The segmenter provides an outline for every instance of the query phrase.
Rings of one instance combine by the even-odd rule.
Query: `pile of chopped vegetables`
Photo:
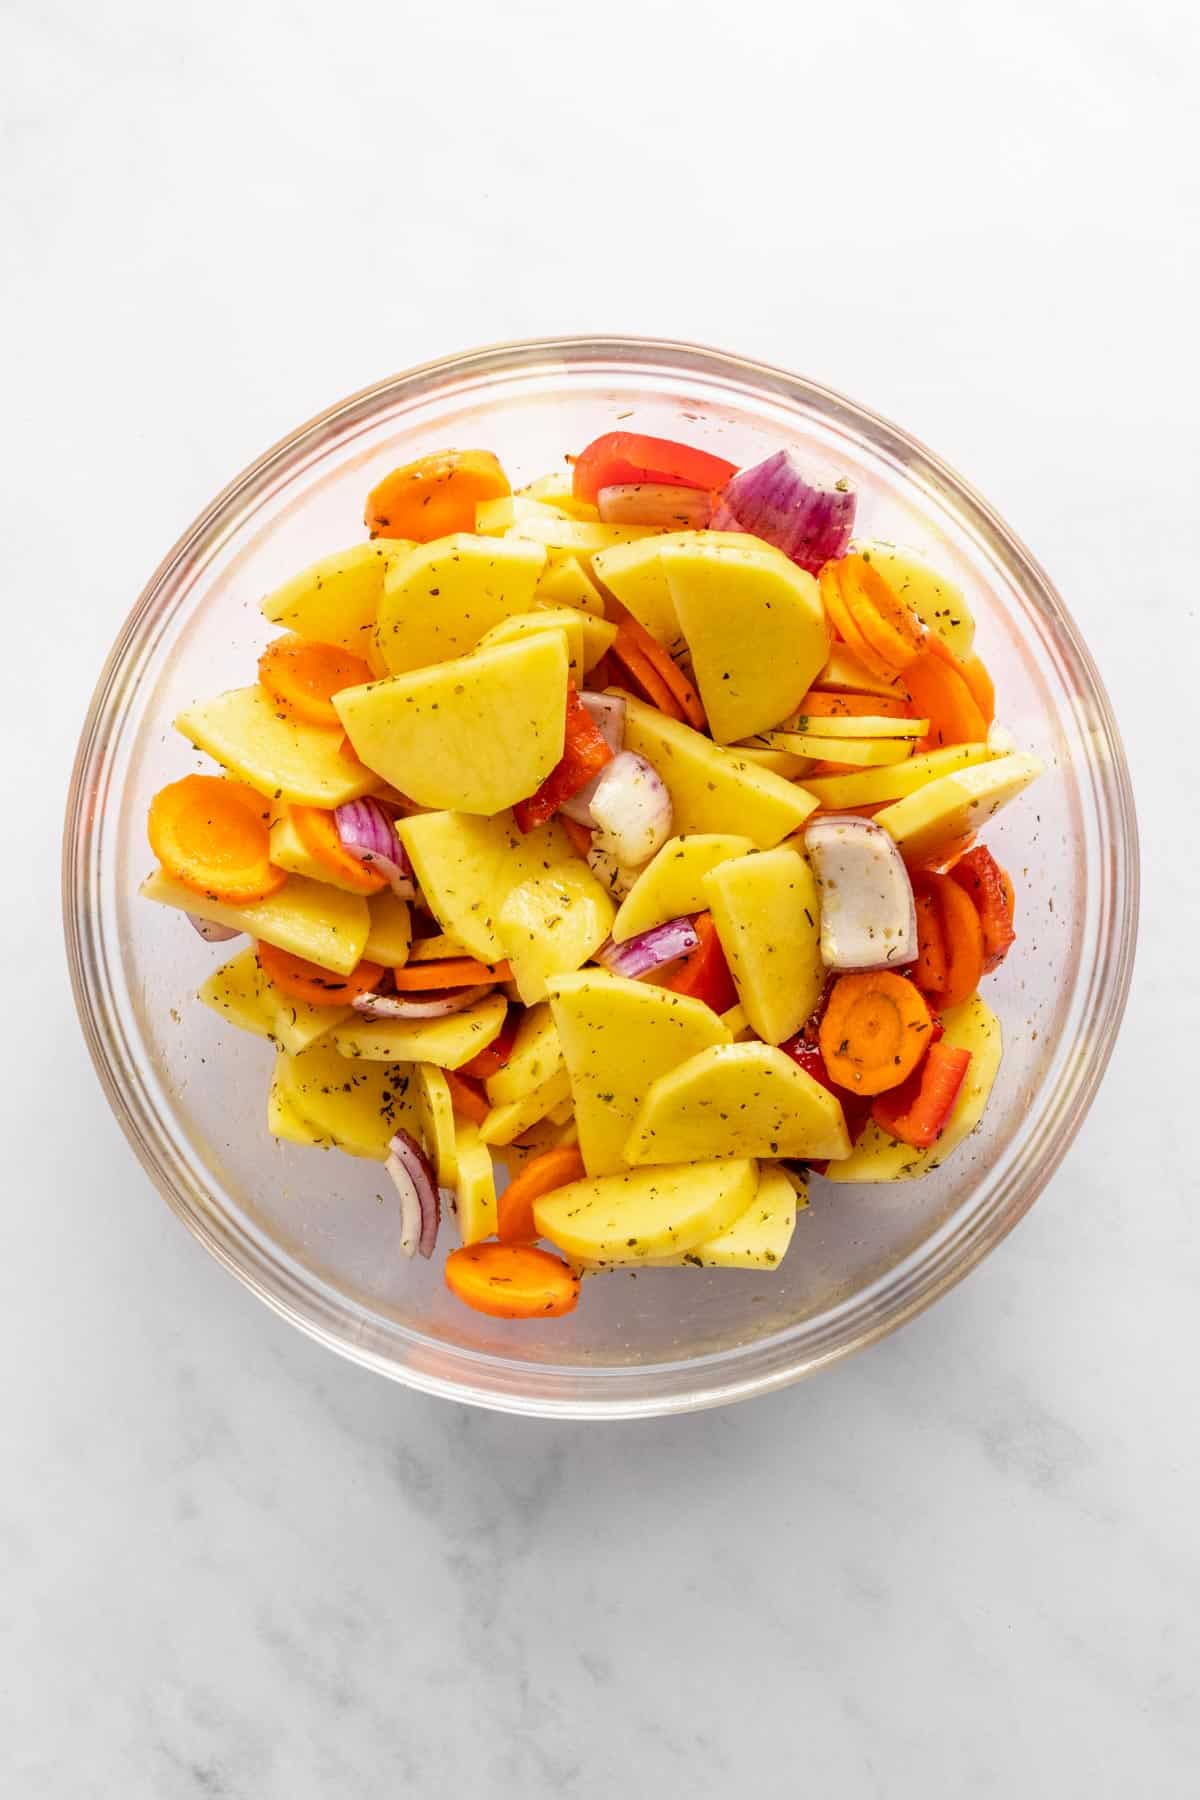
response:
[[[384,1162],[398,1195],[400,1255],[432,1257],[449,1213],[460,1244],[445,1259],[445,1283],[469,1307],[507,1319],[563,1314],[576,1307],[582,1274],[637,1266],[774,1269],[786,1254],[813,1172],[835,1183],[913,1178],[944,1160],[980,1120],[1001,1059],[1000,1025],[978,990],[1013,945],[1014,885],[976,833],[1040,771],[994,720],[994,695],[965,598],[946,578],[900,547],[856,538],[856,496],[847,481],[814,482],[790,447],[747,469],[682,444],[616,431],[517,492],[489,451],[442,451],[384,475],[365,505],[369,538],[302,571],[262,602],[275,627],[253,684],[186,709],[176,726],[224,772],[184,776],[154,797],[147,828],[159,864],[142,893],[186,912],[207,940],[250,939],[199,991],[205,1005],[277,1046],[265,1121],[276,1138]]]

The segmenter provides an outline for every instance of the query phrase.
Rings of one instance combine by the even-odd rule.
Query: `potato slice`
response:
[[[981,1122],[1002,1058],[1003,1040],[1000,1020],[977,994],[941,1015],[947,1044],[953,1048],[969,1050],[972,1058],[955,1107],[937,1143],[922,1151],[893,1138],[869,1121],[847,1158],[830,1164],[825,1179],[841,1183],[874,1183],[918,1178],[940,1166]]]
[[[601,621],[605,620],[605,602],[602,594],[576,558],[569,555],[558,555],[549,560],[535,590],[535,601],[552,607],[569,606]]]
[[[903,696],[905,692],[901,678],[881,677],[870,670],[843,643],[833,643],[827,661],[812,685],[817,688],[861,694],[872,694],[892,697]]]
[[[477,1125],[460,1119],[457,1126],[456,1158],[458,1171],[455,1206],[457,1222],[462,1242],[466,1244],[482,1241],[495,1233],[497,1220],[494,1165],[488,1147],[482,1142]]]
[[[231,691],[183,710],[173,723],[185,738],[268,799],[329,809],[370,792],[379,785],[375,774],[341,754],[341,732],[301,722],[282,710],[260,685]]]
[[[801,827],[819,804],[806,790],[745,759],[737,750],[723,748],[685,724],[672,720],[640,701],[627,696],[624,747],[649,761],[667,785],[672,801],[675,834],[712,833],[746,835],[760,848],[768,848]]]
[[[578,970],[608,938],[615,912],[613,901],[585,863],[574,857],[514,886],[504,900],[497,917],[497,931],[505,958],[509,961],[521,1001],[528,1006],[547,998],[549,977]]]
[[[625,1159],[633,1165],[696,1162],[745,1157],[834,1158],[848,1156],[850,1147],[841,1106],[836,1098],[800,1068],[783,1051],[763,1043],[714,1044],[653,1081],[639,1109],[625,1147]]]
[[[443,933],[439,933],[432,937],[414,940],[411,946],[408,960],[412,963],[443,960],[468,956],[470,952],[456,940]]]
[[[913,742],[909,736],[895,734],[874,738],[864,737],[824,737],[789,731],[767,733],[769,744],[799,757],[825,760],[864,767],[888,767],[900,764],[913,755]]]
[[[383,1162],[386,1158],[390,1141],[397,1130],[419,1131],[419,1125],[409,1068],[386,1068],[364,1062],[352,1069],[334,1048],[319,1045],[294,1058],[281,1052],[276,1065],[276,1079],[285,1102],[318,1134],[353,1156]]]
[[[406,541],[381,539],[355,545],[315,562],[275,590],[262,602],[261,609],[266,618],[310,640],[340,646],[365,659],[374,630],[385,578],[391,563],[411,547]]]
[[[584,562],[598,553],[648,537],[662,535],[657,527],[637,526],[622,526],[557,517],[545,507],[539,507],[537,515],[524,516],[513,525],[507,541],[532,540],[553,551],[568,552]]]
[[[484,1083],[490,1104],[495,1107],[515,1101],[547,1081],[563,1067],[563,1054],[550,1006],[544,1002],[529,1008],[521,1019],[508,1061]]]
[[[564,739],[567,685],[567,652],[561,632],[543,632],[516,643],[496,645],[452,661],[341,691],[333,701],[358,757],[420,805],[492,815],[533,794],[561,757]]]
[[[852,550],[869,558],[906,604],[914,610],[930,632],[940,637],[957,656],[964,658],[971,654],[975,632],[975,623],[969,606],[960,588],[927,564],[914,552],[883,540],[866,540],[852,544]]]
[[[728,1160],[633,1171],[575,1182],[547,1194],[533,1204],[538,1233],[553,1242],[568,1256],[632,1264],[684,1251],[727,1230],[752,1203],[757,1187],[757,1166],[750,1160]]]
[[[509,811],[488,819],[461,812],[437,811],[402,819],[398,832],[411,861],[425,900],[446,934],[479,960],[493,964],[505,957],[495,922],[509,890],[529,877],[570,860],[570,840],[555,820],[525,835],[518,830]]]
[[[524,518],[540,516],[563,519],[572,516],[550,499],[544,499],[524,493],[501,496],[477,503],[475,511],[475,527],[478,534],[499,536],[509,531]]]
[[[726,1230],[686,1251],[665,1257],[647,1259],[650,1267],[773,1269],[783,1260],[793,1235],[798,1207],[807,1204],[806,1199],[800,1199],[789,1173],[769,1165],[760,1170],[757,1191],[747,1209]],[[613,1263],[588,1262],[583,1267],[589,1273],[621,1266]]]
[[[1014,753],[945,775],[877,813],[874,821],[892,836],[907,860],[923,861],[935,856],[940,848],[980,828],[1042,773],[1041,760],[1029,753]]]
[[[229,906],[175,882],[158,869],[141,885],[140,895],[256,938],[342,975],[349,974],[364,954],[370,923],[366,900],[296,876],[289,877],[283,887],[267,899],[242,906]]]
[[[369,1062],[427,1062],[444,1069],[457,1069],[498,1037],[508,1011],[504,994],[492,993],[460,1012],[433,1019],[371,1021],[359,1018],[342,1025],[333,1035],[337,1050],[345,1059],[362,1059]]]
[[[334,871],[307,848],[294,825],[289,808],[281,810],[270,826],[270,860],[276,867],[311,880],[325,883],[346,892],[361,893],[362,889]]]
[[[722,863],[709,872],[704,881],[705,896],[746,1017],[759,1037],[775,1045],[794,1034],[817,1006],[826,979],[819,948],[820,901],[816,879],[806,858],[790,845],[781,845],[773,850]]]
[[[317,1147],[327,1150],[333,1148],[332,1142],[301,1118],[284,1094],[277,1077],[273,1077],[268,1093],[267,1110],[267,1127],[270,1134],[278,1139],[309,1147]]]
[[[485,633],[511,615],[528,611],[546,554],[536,543],[460,533],[412,547],[389,567],[379,605],[376,643],[385,668],[398,675],[464,656],[477,645]]]
[[[592,560],[593,573],[659,643],[675,654],[686,649],[661,554],[675,547],[689,548],[704,544],[746,547],[746,534],[688,531],[663,533],[603,551]]]
[[[253,947],[249,946],[212,974],[200,988],[197,997],[211,1009],[242,1028],[270,1039],[293,1057],[312,1047],[353,1015],[350,1007],[318,1007],[291,998],[265,978]]]
[[[755,846],[750,838],[734,834],[701,833],[671,838],[643,870],[617,912],[610,935],[619,943],[670,920],[705,909],[708,903],[703,878],[719,863],[748,854]]]
[[[985,742],[949,746],[907,758],[898,765],[848,774],[805,778],[803,787],[825,810],[839,810],[897,800],[944,776],[990,760],[992,754]]]
[[[480,1126],[481,1139],[485,1144],[499,1146],[511,1143],[545,1118],[550,1117],[563,1102],[570,1102],[570,1084],[565,1070],[560,1070],[545,1082],[520,1098],[491,1110]]]
[[[560,631],[564,635],[568,658],[568,672],[577,689],[582,688],[584,671],[583,614],[567,607],[547,608],[515,614],[496,625],[479,640],[479,648],[485,648],[493,644],[515,642],[539,631]]]
[[[439,1186],[455,1188],[458,1178],[457,1145],[457,1127],[450,1090],[443,1070],[431,1064],[421,1063],[415,1069],[415,1102],[421,1129],[421,1142],[434,1165]]]
[[[728,1042],[728,1033],[716,1014],[698,1000],[592,969],[550,980],[551,1008],[570,1080],[583,1162],[590,1175],[605,1175],[625,1167],[624,1145],[640,1102],[652,1080],[704,1047]]]
[[[770,728],[791,715],[827,659],[831,634],[816,580],[780,553],[749,537],[737,545],[695,541],[660,549],[661,560],[713,738],[722,745]]]
[[[815,758],[797,756],[793,753],[768,744],[760,737],[751,742],[744,741],[731,747],[740,758],[758,767],[772,772],[790,781],[801,779],[813,769]]]
[[[408,904],[388,888],[368,898],[369,932],[363,955],[365,959],[393,968],[404,966],[409,957],[411,938],[411,922]]]

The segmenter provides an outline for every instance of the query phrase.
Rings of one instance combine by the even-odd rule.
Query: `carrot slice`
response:
[[[898,718],[917,717],[902,696],[862,695],[812,689],[802,699],[796,708],[796,717],[805,716],[812,718],[865,717]]]
[[[927,647],[957,672],[965,682],[987,724],[991,723],[995,715],[995,689],[991,676],[981,658],[974,651],[966,657],[959,658],[945,642],[934,634],[930,634],[927,640]]]
[[[876,1097],[870,1110],[873,1121],[893,1138],[919,1149],[926,1149],[934,1144],[953,1111],[971,1060],[971,1051],[934,1042],[921,1065],[905,1083]]]
[[[445,1266],[445,1284],[460,1301],[477,1311],[497,1318],[516,1319],[559,1316],[573,1311],[578,1301],[580,1280],[562,1260],[532,1245],[484,1243],[465,1246],[450,1253]]]
[[[263,798],[243,783],[194,773],[162,788],[151,802],[147,823],[149,841],[165,872],[190,889],[227,904],[246,904],[264,899],[282,887],[288,876],[269,862],[269,812]]]
[[[918,953],[912,979],[924,994],[937,994],[945,985],[948,969],[948,957],[944,930],[939,909],[934,894],[926,888],[914,892],[918,940]]]
[[[376,990],[383,973],[382,965],[361,960],[349,975],[342,977],[320,966],[261,941],[256,941],[255,950],[259,965],[267,979],[290,998],[315,1006],[345,1006],[361,995]]]
[[[341,720],[332,704],[332,696],[345,688],[369,682],[372,678],[368,664],[343,648],[310,641],[292,633],[271,641],[258,661],[258,676],[261,684],[271,695],[300,719],[318,725],[338,727]]]
[[[959,885],[970,898],[979,916],[983,935],[985,971],[994,970],[1003,960],[1016,937],[1013,920],[1015,898],[1011,881],[984,845],[979,845],[961,857],[950,872],[950,879]]]
[[[579,1150],[574,1146],[563,1146],[550,1149],[532,1158],[497,1198],[498,1218],[497,1235],[502,1243],[535,1242],[539,1236],[532,1210],[534,1201],[557,1188],[584,1177],[586,1172]]]
[[[365,895],[377,892],[387,885],[385,877],[378,871],[356,858],[343,847],[333,813],[317,807],[293,805],[289,809],[292,824],[304,847],[332,873],[337,874],[345,884],[353,884],[354,890]]]
[[[926,1000],[912,982],[892,970],[844,974],[834,983],[819,1029],[819,1046],[831,1080],[857,1094],[875,1095],[901,1083],[917,1065],[927,1049],[932,1020]]]
[[[521,1017],[519,1009],[510,1008],[500,1032],[492,1043],[479,1052],[468,1062],[462,1065],[458,1073],[473,1080],[486,1080],[503,1068],[511,1056]]]
[[[616,637],[607,654],[622,665],[646,700],[667,716],[686,723],[682,708],[657,670],[640,651],[625,628],[619,627]]]
[[[695,916],[693,922],[699,941],[696,948],[685,957],[676,970],[660,985],[682,995],[698,998],[717,1013],[723,1013],[736,1004],[738,997],[711,914],[705,911]]]
[[[496,457],[486,450],[447,450],[426,456],[390,472],[369,494],[363,518],[372,537],[397,538],[425,542],[456,532],[474,532],[477,503],[510,494],[511,487]]]
[[[706,714],[697,691],[670,655],[632,614],[618,603],[612,603],[612,615],[633,646],[660,677],[682,711],[685,721],[695,729],[702,730],[707,728]]]
[[[928,648],[905,669],[904,678],[919,716],[930,719],[929,744],[931,748],[981,741],[988,734],[986,721],[962,674],[952,662],[948,662],[942,650]]]
[[[868,644],[853,617],[841,586],[839,561],[832,561],[825,564],[820,571],[819,582],[821,596],[832,625],[847,647],[872,673],[884,679],[893,680],[896,671]]]
[[[948,875],[920,871],[913,878],[914,898],[918,893],[930,895],[936,907],[945,943],[946,967],[944,976],[936,988],[925,990],[939,1011],[958,1004],[974,993],[984,972],[985,960],[983,931],[979,916],[968,893]]]
[[[445,959],[407,965],[394,971],[394,984],[397,991],[439,990],[473,986],[511,980],[511,969],[507,962],[488,965],[468,957]]]
[[[478,1125],[482,1124],[488,1115],[490,1107],[484,1092],[475,1082],[462,1076],[460,1072],[445,1069],[443,1073],[449,1090],[453,1109],[456,1114]]]
[[[902,673],[921,652],[924,632],[919,619],[869,560],[858,554],[849,554],[840,561],[839,574],[841,593],[855,625],[870,648],[891,670]]]

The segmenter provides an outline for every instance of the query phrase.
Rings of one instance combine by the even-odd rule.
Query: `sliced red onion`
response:
[[[596,502],[601,522],[665,527],[674,531],[706,528],[712,512],[712,497],[703,490],[665,484],[649,482],[613,485],[599,489]]]
[[[401,1222],[401,1253],[409,1258],[418,1253],[427,1260],[432,1256],[439,1229],[441,1213],[439,1192],[431,1165],[422,1148],[407,1131],[401,1130],[391,1140],[385,1166],[396,1187],[400,1200]]]
[[[735,475],[718,496],[711,523],[713,530],[749,532],[778,547],[795,562],[815,575],[829,559],[843,555],[852,536],[856,507],[856,493],[841,481],[831,486],[810,480],[802,472],[796,451],[785,447],[760,463]]]
[[[614,973],[632,979],[637,979],[689,953],[697,947],[699,939],[692,920],[687,916],[674,919],[635,936],[619,944],[608,941],[595,953],[595,960]]]
[[[386,993],[370,992],[357,996],[352,1002],[354,1009],[369,1020],[405,1019],[409,1020],[438,1018],[462,1011],[493,990],[489,983],[451,992],[425,993],[420,997]]]
[[[827,967],[838,970],[862,970],[903,966],[915,960],[917,953],[917,924],[911,881],[899,849],[888,833],[871,821],[852,815],[830,814],[811,821],[805,833],[806,847],[821,894],[820,956]]]
[[[625,703],[623,697],[585,692],[580,695],[582,703],[615,757],[621,752],[624,731]],[[593,824],[591,801],[604,770],[603,770],[560,805],[560,811],[575,822],[589,827]]]
[[[239,930],[204,919],[193,913],[186,913],[189,922],[200,936],[209,943],[219,943],[229,941],[243,935]]]
[[[342,847],[365,865],[377,870],[386,877],[394,893],[402,899],[414,899],[416,891],[412,868],[403,845],[397,835],[392,821],[380,803],[369,796],[337,806],[334,815]]]
[[[641,871],[635,868],[627,868],[607,852],[599,848],[593,839],[586,858],[588,865],[599,881],[615,899],[622,900],[629,894]]]
[[[591,801],[591,818],[600,835],[597,847],[628,867],[640,867],[660,849],[671,835],[673,813],[669,791],[654,767],[638,754],[624,750],[600,773]]]

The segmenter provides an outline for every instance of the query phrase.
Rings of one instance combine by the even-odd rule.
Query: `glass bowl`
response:
[[[1094,1095],[1118,1029],[1130,976],[1137,916],[1137,835],[1126,764],[1103,686],[1076,627],[1039,566],[981,498],[906,433],[808,380],[712,350],[638,339],[567,339],[485,348],[407,372],[338,404],[276,446],[222,492],[169,553],[128,617],[101,675],[79,745],[64,827],[64,901],[68,954],[82,1028],[114,1111],[151,1179],[202,1244],[275,1310],[345,1356],[425,1391],[515,1412],[582,1417],[644,1416],[725,1402],[776,1388],[881,1337],[960,1280],[1022,1216],[1054,1172]],[[563,454],[616,425],[697,443],[744,465],[787,442],[855,481],[863,533],[916,546],[962,585],[978,618],[978,643],[997,680],[1002,721],[1046,762],[1045,777],[989,829],[988,842],[1017,877],[1019,945],[986,989],[1006,1034],[1003,1065],[982,1127],[928,1180],[884,1186],[836,1187],[815,1180],[789,1256],[776,1272],[641,1271],[588,1281],[574,1316],[537,1325],[489,1320],[462,1307],[445,1291],[439,1266],[404,1261],[381,1166],[274,1142],[264,1126],[271,1046],[222,1025],[192,997],[200,979],[230,952],[204,944],[175,912],[139,900],[136,886],[152,865],[144,824],[150,795],[199,760],[170,724],[185,702],[243,683],[270,631],[257,609],[261,596],[307,562],[361,538],[362,499],[382,471],[444,443],[493,447],[517,485],[562,464]]]

